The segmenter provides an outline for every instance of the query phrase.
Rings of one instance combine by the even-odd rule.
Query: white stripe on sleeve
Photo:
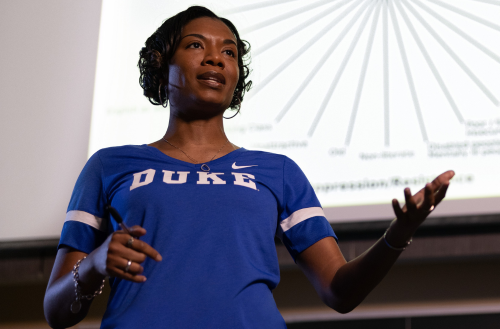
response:
[[[301,222],[310,218],[318,216],[325,216],[323,209],[320,207],[308,207],[310,208],[305,208],[298,210],[293,213],[287,218],[283,220],[280,224],[282,232],[285,232]]]
[[[105,232],[107,228],[106,221],[101,218],[98,217],[86,212],[77,210],[73,210],[68,212],[67,212],[65,221],[76,221],[84,223],[97,229]]]

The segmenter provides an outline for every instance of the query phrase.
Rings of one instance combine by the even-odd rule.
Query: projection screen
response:
[[[137,55],[147,38],[164,20],[191,5],[203,5],[234,22],[244,40],[250,41],[253,89],[245,96],[240,116],[225,121],[226,133],[232,142],[242,147],[285,154],[297,162],[309,178],[331,222],[388,219],[393,216],[390,200],[395,197],[402,198],[403,187],[417,189],[441,172],[452,168],[456,173],[447,200],[433,215],[446,216],[500,212],[500,106],[500,26],[496,23],[500,14],[500,5],[494,1],[448,0],[403,0],[381,1],[374,0],[266,1],[119,1],[103,0],[89,150],[89,155],[101,148],[114,145],[150,143],[162,137],[168,124],[168,109],[151,105],[143,95],[138,82]]]

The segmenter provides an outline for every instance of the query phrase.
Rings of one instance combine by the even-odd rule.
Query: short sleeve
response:
[[[297,255],[318,241],[329,236],[337,238],[330,224],[325,217],[323,210],[311,185],[302,171],[297,164],[288,158],[285,158],[283,172],[283,203],[280,210],[280,215],[277,235],[286,247],[295,261]]]
[[[75,185],[69,204],[58,247],[65,246],[89,253],[102,244],[108,235],[108,219],[105,218],[105,208],[107,201],[103,179],[104,175],[103,171],[103,167],[98,153],[95,153],[88,161],[79,176]]]

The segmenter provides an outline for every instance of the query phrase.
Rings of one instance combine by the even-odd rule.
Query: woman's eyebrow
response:
[[[203,40],[206,40],[206,37],[200,34],[189,34],[184,36],[180,39],[182,39],[186,37],[191,36],[199,38]]]
[[[206,37],[200,34],[192,33],[194,34],[189,34],[182,37],[181,40],[186,37],[191,36],[196,37],[200,39],[204,40],[208,39]],[[237,46],[236,42],[230,39],[225,39],[223,42],[223,44],[235,44],[233,45]]]
[[[225,39],[223,42],[223,44],[232,44],[236,46],[237,46],[235,41],[234,41],[230,39]]]

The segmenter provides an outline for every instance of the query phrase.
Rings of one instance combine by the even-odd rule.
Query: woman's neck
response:
[[[228,141],[224,131],[222,115],[196,120],[185,120],[171,113],[168,129],[163,138],[156,142],[150,144],[169,156],[184,161],[194,163],[200,163],[207,162],[225,155],[238,148]]]
[[[227,141],[227,138],[224,131],[223,120],[222,115],[209,118],[188,121],[171,113],[169,121],[169,125],[164,137],[166,139],[173,143],[176,143],[178,147],[189,147],[193,145],[205,147],[215,144],[220,144]]]

